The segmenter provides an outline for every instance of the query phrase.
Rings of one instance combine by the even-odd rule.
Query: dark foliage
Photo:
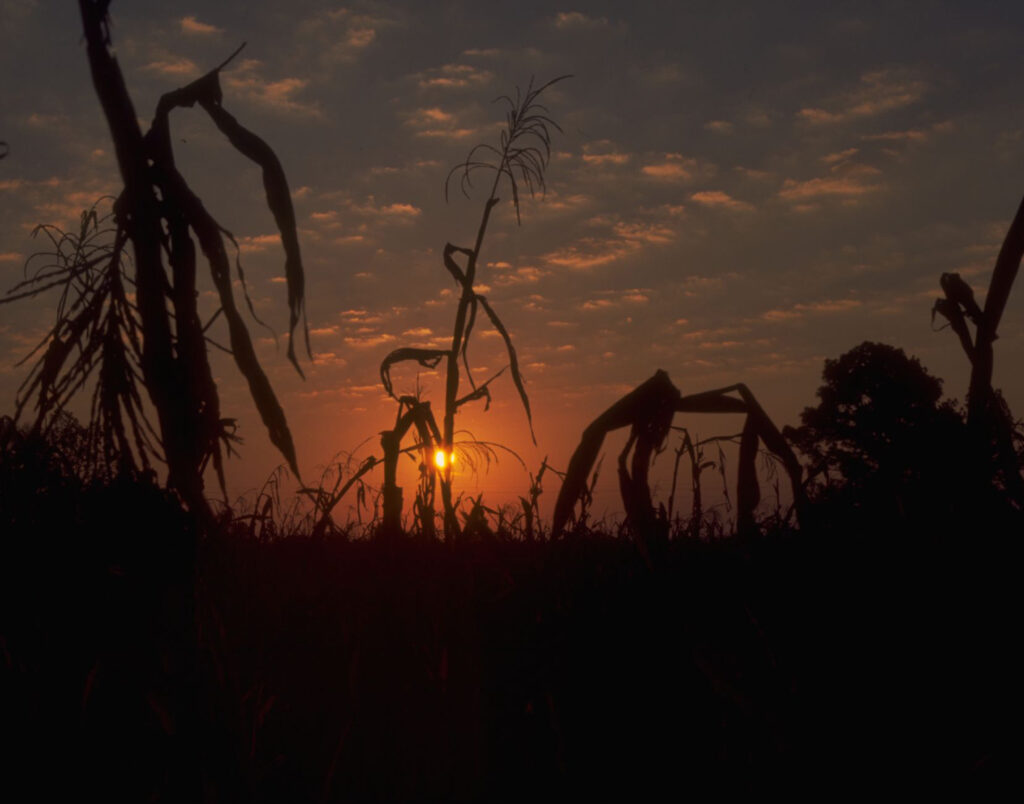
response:
[[[955,497],[970,494],[966,457],[966,430],[962,416],[954,402],[942,401],[942,381],[930,375],[916,358],[909,358],[900,348],[866,341],[837,359],[825,361],[824,384],[818,390],[819,404],[801,413],[802,427],[785,429],[785,436],[811,460],[812,493],[820,500],[827,500],[857,509],[870,508],[872,516],[903,515],[906,504],[919,506],[917,513],[952,502]]]

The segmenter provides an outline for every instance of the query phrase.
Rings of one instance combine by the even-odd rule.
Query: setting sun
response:
[[[439,469],[445,469],[447,465],[454,465],[454,453],[447,453],[443,450],[436,450],[434,457],[435,466]]]

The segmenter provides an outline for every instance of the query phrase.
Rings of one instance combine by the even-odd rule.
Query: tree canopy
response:
[[[786,428],[786,435],[811,461],[811,477],[825,477],[824,487],[845,489],[862,497],[938,481],[940,489],[953,472],[963,446],[964,430],[963,418],[955,402],[942,400],[942,381],[928,373],[917,358],[907,356],[902,349],[884,344],[865,341],[836,359],[826,360],[823,375],[824,384],[817,390],[819,405],[803,409],[800,428]]]

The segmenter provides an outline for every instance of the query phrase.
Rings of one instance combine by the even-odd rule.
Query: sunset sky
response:
[[[380,359],[397,346],[449,346],[456,290],[440,259],[445,242],[471,246],[487,189],[444,202],[444,177],[475,143],[497,141],[504,111],[491,100],[531,81],[572,73],[543,98],[565,133],[555,135],[546,198],[524,203],[519,227],[510,204],[500,206],[485,242],[478,282],[513,334],[534,410],[537,448],[510,380],[498,380],[491,411],[467,407],[457,424],[518,451],[534,472],[545,455],[562,470],[583,427],[607,405],[662,367],[685,394],[745,381],[779,425],[794,424],[820,384],[823,362],[868,339],[900,346],[945,380],[946,394],[963,399],[969,369],[954,335],[930,329],[929,315],[941,272],[958,271],[982,298],[999,245],[1024,191],[1024,6],[1017,3],[578,3],[367,2],[344,5],[313,0],[194,3],[114,0],[112,38],[140,119],[149,121],[161,94],[196,79],[246,41],[248,46],[223,74],[224,106],[277,150],[292,187],[306,269],[308,315],[315,358],[301,381],[269,334],[252,321],[262,360],[289,418],[307,482],[338,450],[378,451],[375,435],[395,419],[377,377]],[[0,136],[11,152],[0,164],[0,286],[13,286],[37,245],[29,236],[37,222],[74,226],[82,209],[120,187],[109,135],[91,84],[75,2],[0,0]],[[201,112],[188,110],[172,117],[175,157],[205,205],[238,240],[257,311],[282,335],[288,329],[282,254],[256,168],[235,153]],[[216,357],[223,413],[240,419],[243,458],[228,465],[233,494],[258,485],[279,462],[231,361]],[[10,413],[23,369],[14,366],[53,321],[53,300],[0,307],[0,413]],[[996,378],[1017,416],[1024,414],[1024,288],[1014,289],[996,346]],[[526,474],[503,457],[500,468],[478,484],[497,499],[526,490]],[[502,367],[501,339],[480,329],[469,352],[482,376]],[[443,396],[434,374],[420,370],[419,385],[439,412]],[[409,367],[394,374],[400,391],[414,391],[418,373]],[[712,422],[680,421],[710,436]],[[614,487],[610,463],[601,486]]]

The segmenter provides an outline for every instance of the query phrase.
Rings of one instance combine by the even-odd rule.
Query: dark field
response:
[[[457,543],[248,538],[238,526],[199,542],[193,566],[189,520],[155,488],[117,486],[63,500],[57,488],[48,497],[4,501],[1,720],[7,744],[2,794],[5,800],[847,800],[880,799],[1011,800],[1020,798],[1020,533],[1008,517],[946,522],[946,528],[887,527],[768,532],[748,539],[674,540],[651,546],[648,562],[629,539],[597,534],[555,542],[482,539]]]

